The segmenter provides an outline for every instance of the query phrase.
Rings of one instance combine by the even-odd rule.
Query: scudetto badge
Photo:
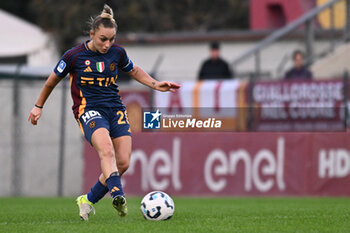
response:
[[[101,73],[104,71],[105,67],[104,62],[97,62],[96,65],[97,70]]]

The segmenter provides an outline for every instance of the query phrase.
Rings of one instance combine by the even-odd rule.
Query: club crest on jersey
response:
[[[104,71],[105,67],[104,62],[97,62],[96,65],[97,70],[101,73]]]
[[[115,63],[114,62],[110,64],[110,71],[114,71],[115,69]]]

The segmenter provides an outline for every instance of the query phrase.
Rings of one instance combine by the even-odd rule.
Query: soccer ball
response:
[[[174,202],[173,201],[171,197],[165,193],[161,191],[153,191],[144,196],[144,197],[141,202],[141,211],[145,219],[153,221],[167,220],[171,218],[173,215],[175,208]]]

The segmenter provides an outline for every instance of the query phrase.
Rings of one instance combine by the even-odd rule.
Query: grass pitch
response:
[[[91,215],[88,223],[80,220],[74,198],[0,198],[0,232],[9,233],[14,232],[18,233],[23,232],[54,232],[85,233],[89,232],[98,233],[106,232],[110,233],[115,232],[213,232],[303,232],[350,232],[350,198],[178,198],[174,197],[175,213],[170,221],[152,222],[144,220],[139,209],[141,198],[128,198],[129,215],[124,218],[118,217],[116,212],[111,205],[111,199],[105,198],[95,205],[96,215]]]

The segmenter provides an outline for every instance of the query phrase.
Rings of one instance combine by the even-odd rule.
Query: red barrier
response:
[[[350,183],[350,146],[348,142],[350,138],[350,133],[337,133],[181,133],[134,133],[132,159],[129,170],[123,177],[124,186],[127,195],[142,195],[152,190],[163,190],[173,195],[246,196],[287,196],[291,195],[346,196],[350,194],[350,186],[344,184]],[[99,162],[98,157],[89,144],[85,145],[85,153],[84,192],[88,191],[96,181],[99,174]]]

